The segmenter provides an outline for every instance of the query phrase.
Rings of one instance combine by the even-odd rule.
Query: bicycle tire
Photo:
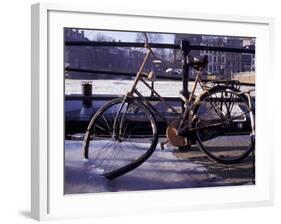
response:
[[[87,129],[84,140],[84,154],[85,158],[91,160],[95,164],[96,168],[102,170],[100,174],[108,179],[113,179],[122,175],[138,167],[150,157],[156,148],[158,141],[158,133],[156,123],[154,116],[150,111],[148,107],[139,100],[131,98],[117,98],[109,102],[100,108],[95,114],[91,120]],[[107,149],[101,147],[102,142],[97,142],[101,139],[101,135],[104,138],[105,144],[112,143]],[[118,138],[112,134],[114,132],[113,129],[121,135]],[[109,134],[104,133],[107,131],[101,129],[107,127]],[[100,127],[101,125],[102,119],[104,123],[104,126]],[[108,158],[99,158],[103,156],[108,156]],[[116,110],[116,109],[120,110],[119,115]],[[109,167],[111,161],[112,168]],[[149,143],[144,142],[148,140]],[[114,121],[112,120],[115,115]],[[109,119],[106,122],[105,119]],[[106,153],[105,150],[109,150]]]
[[[195,120],[192,127],[195,127],[196,133],[197,144],[202,151],[205,152],[208,157],[217,162],[224,164],[233,164],[238,163],[245,159],[255,147],[255,137],[252,133],[252,127],[251,122],[249,127],[251,112],[253,117],[255,116],[255,110],[253,105],[251,105],[253,109],[251,111],[248,100],[245,94],[241,93],[238,89],[225,86],[216,86],[202,94],[199,99],[199,100],[194,109]],[[212,109],[216,112],[206,112],[208,108],[216,108],[210,104],[212,104],[218,95],[222,96],[221,101],[218,101],[220,105],[222,114],[220,116],[218,109]],[[225,107],[229,107],[235,108],[236,112],[226,111]],[[222,101],[230,101],[228,106],[223,105]],[[227,113],[229,117],[226,119],[224,113]],[[231,96],[226,99],[222,97],[229,95]],[[246,129],[244,134],[241,129]],[[240,111],[241,111],[240,115],[235,115]],[[209,128],[204,129],[204,125]],[[240,128],[242,132],[238,132]],[[224,121],[228,120],[228,122]],[[233,134],[237,133],[237,135]]]

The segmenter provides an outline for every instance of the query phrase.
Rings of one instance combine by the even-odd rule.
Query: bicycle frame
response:
[[[156,57],[153,52],[151,48],[150,49],[149,44],[145,43],[145,49],[147,49],[144,59],[142,63],[138,72],[137,73],[132,85],[131,89],[126,93],[124,97],[123,102],[116,115],[116,117],[118,117],[123,108],[123,106],[126,100],[130,97],[134,97],[135,94],[147,107],[148,107],[150,111],[157,115],[160,119],[168,123],[167,119],[151,104],[149,100],[144,97],[137,89],[137,86],[140,81],[151,91],[154,95],[158,99],[169,109],[175,113],[179,115],[182,114],[189,113],[189,116],[191,116],[190,110],[188,109],[188,105],[191,105],[193,97],[195,96],[195,91],[199,83],[203,90],[205,90],[203,87],[201,80],[201,75],[202,69],[198,70],[191,92],[189,93],[189,97],[187,100],[183,95],[181,98],[183,101],[185,105],[185,110],[180,113],[176,109],[166,102],[160,94],[146,82],[145,78],[149,78],[143,74],[143,70],[146,63],[150,55],[152,55]],[[189,123],[188,126],[191,127],[192,119],[188,119]],[[114,131],[116,128],[116,120],[115,118],[114,125]],[[184,121],[186,118],[185,114],[181,120]],[[178,129],[182,129],[181,128],[182,125],[179,125]]]
[[[196,89],[199,83],[203,91],[208,91],[206,87],[202,84],[201,75],[202,71],[203,73],[203,68],[200,68],[197,72],[191,92],[189,92],[189,96],[187,100],[185,96],[181,96],[182,101],[183,99],[185,109],[181,112],[178,112],[177,110],[164,100],[162,96],[153,88],[149,85],[145,79],[149,78],[143,73],[144,67],[148,59],[151,54],[155,56],[148,44],[145,44],[145,48],[147,49],[144,59],[139,70],[136,75],[131,88],[125,95],[123,99],[123,102],[116,115],[117,118],[122,110],[125,103],[128,98],[134,98],[136,97],[147,106],[150,111],[162,120],[169,123],[165,117],[151,104],[150,100],[146,99],[137,89],[137,86],[140,81],[153,93],[155,97],[161,101],[166,107],[178,115],[182,115],[180,118],[180,122],[177,128],[177,131],[180,135],[183,130],[194,131],[202,128],[196,128],[192,127],[192,123],[194,119],[193,114],[193,110],[197,103],[200,103],[199,98],[201,98],[197,96],[194,103],[192,99],[194,98]],[[253,128],[253,136],[254,134],[254,122],[252,112],[251,113],[251,124]],[[254,109],[251,107],[250,96],[247,96],[249,102],[250,108],[250,112]],[[218,126],[222,124],[221,122],[216,124],[210,125],[210,127]],[[114,125],[114,134],[116,129],[116,120],[115,118]],[[250,92],[254,90],[248,91],[248,95],[250,95]],[[241,94],[246,94],[246,92],[241,92]],[[208,126],[203,128],[210,128]]]
[[[163,99],[163,97],[148,84],[144,78],[143,71],[144,66],[148,59],[149,55],[151,55],[152,51],[149,47],[148,50],[146,54],[142,64],[135,78],[132,86],[130,90],[125,96],[125,98],[130,96],[134,96],[132,95],[135,94],[149,106],[149,108],[156,112],[159,117],[163,118],[164,121],[165,119],[159,112],[137,89],[138,82],[141,81],[154,95],[170,109],[174,112],[179,114],[179,112],[177,111]],[[184,99],[182,98],[185,104],[188,104],[192,102],[192,98],[194,97],[196,88],[197,88],[198,83],[201,83],[201,79],[200,74],[201,74],[201,70],[200,69],[197,73],[192,90],[189,94],[189,99]]]

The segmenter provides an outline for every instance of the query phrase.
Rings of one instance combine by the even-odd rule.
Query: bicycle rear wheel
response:
[[[109,179],[115,178],[128,172],[142,164],[145,160],[149,158],[155,149],[158,141],[158,136],[155,119],[152,113],[147,108],[147,107],[136,99],[128,98],[124,101],[123,97],[111,101],[99,109],[93,117],[87,129],[84,141],[84,150],[85,158],[89,159],[92,162],[96,172],[100,175],[102,175]]]
[[[202,150],[212,159],[223,164],[233,164],[239,162],[249,155],[250,152],[254,149],[255,139],[253,128],[254,116],[254,109],[249,109],[255,107],[250,107],[247,97],[236,89],[228,88],[229,87],[220,86],[219,87],[215,87],[209,91],[203,94],[200,98],[200,102],[196,107],[194,111],[196,115],[194,125],[196,131],[197,143]]]

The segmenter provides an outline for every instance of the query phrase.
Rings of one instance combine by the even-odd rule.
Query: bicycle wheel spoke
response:
[[[113,129],[114,125],[114,118],[116,117],[117,113],[118,112],[114,112],[112,107],[108,108],[108,110],[109,110],[111,115],[111,119],[109,119],[110,127],[112,127]]]
[[[107,118],[106,120],[103,114],[102,117],[109,131],[110,129],[110,127],[107,121]]]
[[[236,97],[231,93],[230,99],[229,110],[231,114],[231,110],[232,111],[236,101],[234,100],[238,97]],[[233,102],[231,99],[233,98]],[[232,97],[232,96],[233,96],[234,97]]]
[[[99,125],[98,126],[96,123],[95,128],[99,128],[101,130],[105,131],[110,134],[112,134],[111,130],[110,132],[110,127],[108,130],[104,128]]]
[[[209,101],[210,103],[215,112],[218,116],[220,118],[224,117],[223,116],[222,111],[219,110],[215,102],[212,98],[211,96],[209,99]]]

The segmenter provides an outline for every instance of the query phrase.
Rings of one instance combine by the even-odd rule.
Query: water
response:
[[[93,94],[102,94],[119,95],[123,95],[127,93],[130,89],[134,80],[75,80],[65,79],[65,95],[78,94],[82,94],[82,90],[81,83],[89,81],[92,82],[93,88]],[[162,80],[158,81],[157,79],[154,84],[154,88],[161,96],[166,97],[179,97],[179,93],[182,89],[182,81],[170,81],[172,80],[167,81]],[[144,96],[149,96],[151,92],[143,83],[139,82],[137,88]],[[202,91],[201,87],[198,85],[195,91],[195,95],[201,95]],[[245,91],[249,89],[253,89],[255,87],[249,87],[245,86],[245,87],[242,86],[240,90]],[[191,90],[193,86],[194,82],[189,82],[189,90]]]
[[[132,86],[133,80],[92,80],[93,88],[93,94],[102,94],[119,95],[123,95],[130,90],[131,86]],[[163,80],[154,82],[154,88],[161,96],[166,97],[179,97],[179,91],[182,90],[182,81],[161,81]],[[88,80],[71,80],[67,79],[65,82],[65,92],[67,95],[74,94],[81,94],[82,90],[81,83]],[[144,96],[149,96],[151,92],[143,83],[139,82],[137,88]],[[200,87],[198,87],[196,93],[198,94],[200,91]],[[190,90],[192,87],[193,83],[189,83]]]

